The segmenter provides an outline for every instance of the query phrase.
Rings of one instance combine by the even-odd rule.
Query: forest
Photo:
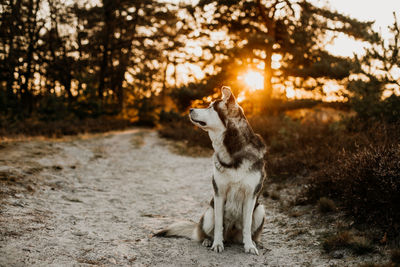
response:
[[[15,0],[2,2],[0,51],[1,65],[0,101],[2,124],[29,119],[41,121],[67,120],[93,118],[107,115],[151,125],[157,122],[161,110],[183,112],[196,100],[212,96],[221,85],[228,85],[254,108],[268,112],[292,100],[304,99],[348,103],[361,117],[382,117],[391,121],[396,120],[398,115],[393,107],[399,102],[395,91],[399,87],[398,70],[399,27],[395,16],[393,21],[391,43],[370,28],[373,22],[361,22],[324,7],[319,7],[306,1],[295,2],[285,1],[201,1],[196,5],[151,1],[97,1],[88,2],[29,0]],[[364,55],[351,58],[331,55],[324,47],[339,34],[371,44]],[[263,80],[255,87],[241,79],[250,70],[255,70],[260,77],[247,76],[251,80]],[[330,87],[339,88],[325,98]]]
[[[374,21],[362,21],[336,11],[327,2],[300,0],[204,0],[194,1],[113,0],[69,1],[45,0],[1,0],[0,8],[0,139],[19,135],[57,137],[88,132],[101,132],[132,127],[154,127],[163,138],[185,142],[185,154],[197,147],[212,148],[208,136],[190,123],[187,115],[190,107],[204,107],[219,97],[221,86],[230,86],[255,132],[261,134],[268,147],[268,175],[270,184],[298,184],[302,188],[293,201],[293,205],[315,205],[322,211],[341,211],[363,229],[373,226],[377,230],[368,237],[376,243],[382,242],[398,248],[400,241],[400,129],[400,23],[394,11],[387,37],[373,29]],[[327,48],[339,37],[361,42],[364,48],[351,56],[343,56]],[[328,251],[347,246],[340,234],[324,247]],[[265,198],[278,193],[265,190]]]

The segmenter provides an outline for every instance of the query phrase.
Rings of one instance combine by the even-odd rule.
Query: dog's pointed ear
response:
[[[230,88],[231,87],[226,86],[222,86],[221,90],[222,94],[222,100],[227,103],[235,103],[236,101],[234,96]]]

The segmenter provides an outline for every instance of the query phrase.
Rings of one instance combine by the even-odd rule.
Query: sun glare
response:
[[[242,93],[241,91],[237,97],[237,102],[240,103],[244,101],[246,99],[245,94],[242,90]]]
[[[295,91],[292,87],[287,87],[286,90],[286,97],[290,99],[294,98],[296,94]]]
[[[263,89],[264,85],[264,79],[263,75],[259,72],[255,71],[248,71],[247,73],[242,76],[244,82],[250,87],[250,91],[253,91]]]

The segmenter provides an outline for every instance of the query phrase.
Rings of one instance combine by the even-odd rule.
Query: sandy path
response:
[[[12,163],[22,162],[21,170],[27,172],[23,166],[38,166],[35,175],[42,177],[45,185],[36,193],[20,193],[4,202],[1,211],[0,266],[83,266],[87,265],[120,266],[328,266],[339,261],[322,255],[314,233],[309,231],[306,239],[292,233],[301,227],[308,228],[305,224],[299,224],[297,220],[281,213],[272,200],[264,200],[267,207],[267,218],[262,237],[264,248],[260,248],[260,256],[246,255],[240,245],[228,245],[222,254],[215,253],[190,240],[170,238],[151,238],[152,233],[177,219],[199,219],[212,195],[210,159],[206,158],[196,158],[181,156],[171,153],[164,140],[158,139],[156,131],[134,130],[125,132],[59,142],[32,141],[19,143],[11,148],[0,150],[0,171],[11,167]]]

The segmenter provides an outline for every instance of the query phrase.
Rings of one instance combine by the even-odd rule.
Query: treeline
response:
[[[399,66],[397,52],[399,48],[399,26],[395,23],[392,30],[395,43],[387,44],[371,28],[372,22],[361,22],[324,7],[318,7],[305,1],[296,2],[276,0],[266,1],[223,1],[201,0],[196,6],[146,0],[104,0],[97,2],[78,1],[73,3],[49,0],[10,0],[0,2],[1,21],[0,33],[0,115],[17,120],[34,117],[44,120],[57,120],[72,117],[81,118],[120,114],[133,120],[155,121],[154,110],[165,105],[166,96],[171,97],[177,109],[182,112],[196,99],[213,94],[215,88],[223,84],[231,85],[236,93],[246,86],[238,77],[246,70],[262,68],[264,72],[264,90],[250,99],[265,108],[270,98],[284,97],[285,88],[301,89],[323,95],[325,83],[332,81],[350,89],[351,94],[344,97],[358,104],[360,112],[370,112],[356,101],[364,101],[367,105],[379,103],[385,90],[395,90],[387,87],[388,83],[399,86],[399,80],[389,75],[392,69]],[[339,34],[344,34],[355,39],[370,42],[372,47],[363,59],[353,59],[332,55],[324,49],[328,40]],[[377,71],[369,66],[375,61],[384,62],[380,76],[376,75]],[[350,79],[352,74],[363,75],[368,79]],[[279,66],[274,66],[273,56],[280,55]]]
[[[45,116],[65,116],[64,112],[73,112],[77,117],[96,116],[103,114],[118,114],[124,110],[125,104],[134,105],[136,100],[153,95],[165,81],[159,74],[165,70],[169,48],[178,49],[180,43],[175,38],[185,31],[175,27],[178,20],[176,7],[152,1],[102,1],[97,4],[80,0],[74,4],[68,4],[64,1],[36,0],[12,0],[2,2],[0,8],[1,13],[0,66],[1,79],[0,90],[0,108],[2,113],[17,115],[21,117],[28,117],[35,113]]]

